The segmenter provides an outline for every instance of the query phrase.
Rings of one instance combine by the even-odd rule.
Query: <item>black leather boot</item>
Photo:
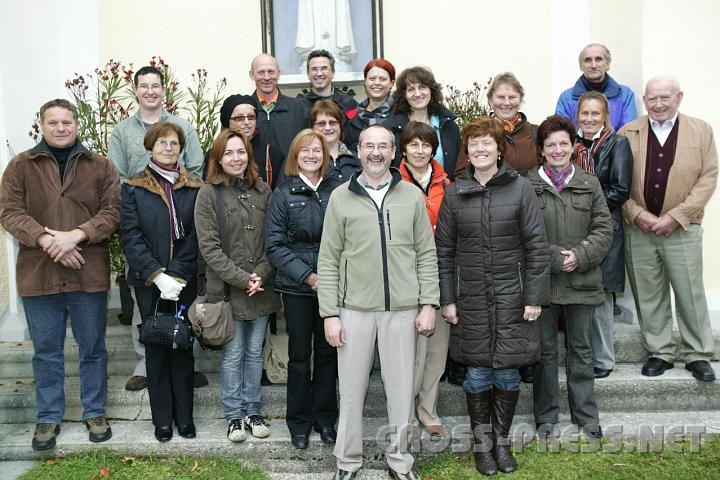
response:
[[[474,455],[475,465],[478,472],[488,476],[497,474],[497,466],[493,455],[492,444],[492,439],[490,433],[491,412],[492,408],[491,401],[491,390],[478,393],[466,393],[467,407],[475,442],[473,451]],[[481,433],[484,428],[485,434]]]
[[[494,386],[492,396],[492,429],[495,442],[494,449],[496,463],[498,470],[505,473],[509,473],[517,470],[517,464],[510,449],[510,444],[509,433],[519,396],[519,391],[508,391],[499,389]]]

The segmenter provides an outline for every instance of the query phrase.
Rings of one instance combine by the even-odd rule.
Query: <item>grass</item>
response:
[[[609,453],[601,451],[593,453],[580,453],[561,450],[557,452],[539,452],[537,446],[533,445],[516,455],[518,470],[507,479],[518,480],[528,479],[599,480],[650,479],[654,480],[673,479],[714,480],[720,478],[720,437],[713,437],[702,444],[698,452],[693,452],[689,444],[682,444],[682,451],[677,453],[665,448],[660,452],[654,451]],[[487,478],[476,471],[472,453],[453,454],[449,453],[429,459],[419,467],[422,480],[465,480]],[[499,473],[495,478],[503,478],[503,474]],[[603,447],[609,445],[603,442]]]
[[[245,467],[237,458],[225,457],[200,458],[185,456],[179,456],[175,458],[137,457],[119,455],[103,450],[86,454],[70,456],[60,459],[46,460],[38,464],[18,478],[24,480],[100,480],[107,478],[114,480],[157,480],[161,479],[186,480],[266,480],[270,479],[261,469]]]

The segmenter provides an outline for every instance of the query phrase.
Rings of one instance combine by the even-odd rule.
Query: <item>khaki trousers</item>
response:
[[[413,374],[416,346],[416,336],[415,319],[418,313],[417,309],[386,312],[365,312],[341,309],[340,318],[345,330],[345,345],[338,348],[338,372],[340,399],[337,442],[334,451],[338,468],[354,473],[362,466],[363,440],[363,409],[374,357],[374,346],[377,339],[381,370],[387,405],[389,429],[374,433],[375,441],[388,442],[385,452],[388,465],[398,473],[408,473],[412,468],[415,459],[407,451],[407,430],[413,414]],[[392,434],[392,427],[396,433]]]
[[[435,332],[429,338],[418,334],[415,361],[414,389],[416,406],[416,415],[413,423],[419,422],[426,427],[432,425],[442,425],[441,420],[437,413],[437,404],[439,383],[445,369],[448,351],[450,328],[449,324],[443,319],[438,311],[436,317]]]
[[[703,281],[702,240],[702,227],[693,223],[686,232],[681,226],[668,237],[643,232],[636,228],[625,228],[625,251],[628,273],[638,315],[639,322],[649,354],[671,363],[677,358],[687,363],[698,360],[710,360],[713,353],[713,339]],[[678,325],[680,334],[680,342],[677,346],[672,336],[672,317],[670,285],[674,291]]]

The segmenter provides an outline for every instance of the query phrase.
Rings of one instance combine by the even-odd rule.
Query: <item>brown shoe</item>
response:
[[[51,449],[55,447],[56,443],[56,437],[60,432],[60,425],[49,423],[37,423],[32,442],[32,449],[38,451]]]
[[[426,431],[430,434],[431,437],[442,437],[444,433],[443,428],[441,424],[436,424],[438,425],[429,425],[425,427]]]
[[[94,443],[100,443],[108,440],[112,437],[112,432],[108,422],[105,416],[98,416],[96,417],[90,418],[84,421],[85,425],[89,432],[89,440]]]
[[[193,374],[193,386],[194,388],[198,388],[206,386],[209,384],[207,377],[202,373],[196,370]]]
[[[131,391],[138,391],[147,388],[147,381],[146,377],[142,376],[132,376],[125,385],[125,389]]]

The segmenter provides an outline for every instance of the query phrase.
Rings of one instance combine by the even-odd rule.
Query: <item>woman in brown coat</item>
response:
[[[272,268],[264,254],[265,216],[271,194],[270,187],[259,178],[248,137],[237,131],[228,129],[219,134],[212,145],[208,175],[208,184],[199,190],[195,212],[199,251],[207,264],[207,302],[217,302],[222,299],[224,282],[231,286],[231,304],[235,327],[235,335],[232,341],[223,346],[220,375],[222,400],[228,425],[227,436],[230,441],[239,442],[245,439],[244,427],[255,437],[267,437],[270,431],[260,413],[261,401],[261,380],[263,364],[263,343],[269,315],[280,310],[280,301],[272,286]],[[220,188],[227,236],[224,241],[228,251],[222,247],[216,212],[216,190]]]
[[[450,353],[453,359],[468,366],[464,386],[471,423],[478,444],[484,441],[478,429],[491,424],[493,447],[490,451],[482,447],[475,454],[476,469],[484,474],[493,475],[499,470],[509,474],[518,467],[508,447],[508,436],[519,394],[520,378],[518,368],[535,363],[539,357],[539,335],[536,321],[548,299],[549,259],[542,218],[531,184],[501,160],[506,147],[504,131],[500,120],[485,116],[469,122],[462,131],[462,147],[470,159],[470,165],[456,181],[447,187],[436,227],[436,240],[443,316],[452,324]]]

